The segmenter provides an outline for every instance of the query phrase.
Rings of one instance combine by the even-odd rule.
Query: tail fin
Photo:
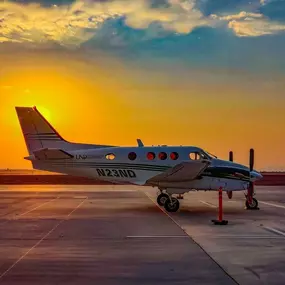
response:
[[[35,107],[15,107],[25,140],[28,151],[30,155],[36,151],[45,148],[53,148],[62,149],[67,151],[71,150],[88,149],[98,148],[115,147],[111,145],[87,144],[77,143],[72,143],[65,140],[62,137],[42,115]]]
[[[49,147],[57,147],[63,143],[67,143],[51,125],[41,114],[35,107],[31,108],[32,107],[16,107],[16,110],[21,127],[25,140],[29,154],[31,154],[36,150]]]

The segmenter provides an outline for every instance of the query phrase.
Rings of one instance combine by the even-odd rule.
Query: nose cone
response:
[[[261,180],[263,177],[264,176],[260,175],[262,174],[254,170],[252,172],[251,170],[250,176],[250,180],[253,181]]]

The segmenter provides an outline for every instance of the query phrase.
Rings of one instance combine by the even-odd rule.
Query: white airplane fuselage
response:
[[[170,146],[166,147],[154,146],[156,147],[111,147],[68,151],[75,157],[67,159],[45,160],[35,160],[31,158],[34,169],[44,170],[78,176],[87,177],[110,182],[122,184],[127,183],[139,185],[149,185],[156,186],[162,189],[168,189],[169,193],[181,194],[193,190],[216,190],[222,187],[224,191],[235,191],[248,189],[248,181],[237,179],[233,177],[229,178],[225,170],[236,168],[239,171],[248,171],[248,167],[235,163],[214,158],[210,156],[207,157],[211,162],[210,166],[202,173],[200,179],[169,182],[161,182],[157,185],[153,184],[147,184],[147,180],[184,161],[190,161],[189,153],[200,153],[206,156],[208,155],[200,148],[183,146],[175,147]],[[164,161],[158,158],[158,154],[162,152],[167,153],[167,157]],[[147,156],[148,152],[153,152],[155,156],[154,160],[149,160]],[[174,152],[178,154],[178,159],[173,160],[168,156]],[[130,153],[136,153],[136,159],[132,160],[127,158]]]

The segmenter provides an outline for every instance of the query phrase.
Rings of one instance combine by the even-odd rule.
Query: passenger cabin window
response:
[[[130,152],[128,155],[129,160],[135,160],[137,156],[135,152]]]
[[[159,155],[159,159],[161,160],[165,160],[167,158],[167,154],[164,152],[160,152]]]
[[[115,159],[115,154],[111,153],[107,154],[105,157],[107,158],[105,159],[111,160]]]
[[[177,152],[172,152],[170,155],[171,160],[177,160],[179,156]]]
[[[200,153],[196,152],[192,152],[190,153],[189,154],[189,158],[192,160],[201,160],[202,157],[201,157]]]
[[[148,152],[147,154],[147,158],[148,160],[152,160],[155,159],[155,153],[151,152]]]

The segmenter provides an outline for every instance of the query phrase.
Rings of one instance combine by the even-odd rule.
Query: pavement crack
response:
[[[249,267],[244,267],[244,269],[250,272],[254,275],[259,279],[260,279],[260,275],[255,271],[251,268]]]

